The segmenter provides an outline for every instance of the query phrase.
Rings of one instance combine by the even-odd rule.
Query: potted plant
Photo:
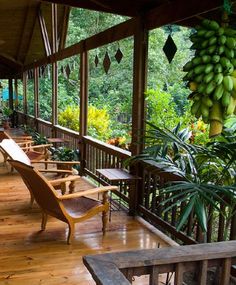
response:
[[[57,161],[79,161],[80,159],[80,154],[78,149],[74,150],[67,147],[62,146],[62,147],[55,148],[53,147],[50,149],[52,154],[51,159]],[[64,165],[57,165],[57,167],[65,169],[66,165],[66,164]],[[79,170],[79,166],[75,164],[73,167],[74,169]],[[72,168],[70,167],[72,166],[68,165],[68,169]]]
[[[10,116],[12,115],[13,111],[13,110],[7,107],[4,107],[2,111],[3,116],[2,120],[3,118],[3,128],[5,129],[9,129],[10,127]]]

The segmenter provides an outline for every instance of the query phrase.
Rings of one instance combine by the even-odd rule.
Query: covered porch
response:
[[[23,47],[24,42],[18,42],[18,55],[15,51],[9,56],[1,55],[3,68],[0,72],[1,78],[9,79],[9,107],[16,112],[17,126],[24,125],[35,128],[41,134],[47,137],[65,140],[72,149],[80,148],[81,160],[81,174],[92,179],[98,183],[104,183],[96,169],[116,168],[121,169],[125,167],[124,161],[131,156],[140,154],[144,147],[144,141],[139,142],[145,128],[145,92],[147,84],[147,71],[148,31],[171,23],[191,27],[204,18],[218,19],[221,14],[222,1],[139,1],[135,4],[131,1],[120,1],[119,5],[105,1],[68,1],[60,1],[32,1],[38,4],[34,11],[40,23],[31,25],[31,35],[36,32],[38,36],[36,43],[40,44],[40,48],[33,45],[33,35],[29,40],[26,21],[20,34],[28,39],[28,49]],[[5,257],[0,263],[2,269],[1,278],[7,284],[25,284],[26,280],[31,284],[95,284],[91,277],[82,264],[82,256],[107,252],[157,248],[159,244],[164,246],[176,244],[161,234],[160,230],[180,244],[195,244],[205,242],[216,242],[236,239],[236,214],[232,218],[225,236],[226,221],[222,214],[209,221],[206,240],[198,223],[190,216],[186,227],[181,231],[176,230],[177,221],[185,206],[184,202],[164,213],[157,206],[165,197],[159,196],[159,189],[167,182],[177,179],[166,173],[161,173],[157,167],[147,163],[129,171],[142,179],[137,181],[135,199],[130,201],[131,197],[124,187],[115,193],[136,217],[127,216],[126,212],[114,212],[107,235],[104,239],[97,229],[98,225],[95,219],[80,225],[75,238],[76,243],[68,247],[60,243],[64,236],[64,231],[58,230],[58,223],[52,219],[51,228],[45,234],[37,233],[38,227],[39,210],[36,205],[32,210],[27,208],[28,196],[23,183],[17,175],[6,173],[3,166],[0,181],[3,185],[1,196],[3,216],[2,233],[4,237],[2,247],[6,258],[12,259],[17,256],[16,263],[7,264]],[[124,150],[88,136],[88,116],[89,52],[101,46],[118,41],[128,37],[133,37],[134,45],[132,100],[132,132],[130,151]],[[58,125],[58,61],[75,56],[79,56],[80,61],[79,76],[80,128],[79,133]],[[124,15],[131,18],[120,24],[65,48],[65,40],[70,6]],[[40,119],[39,104],[40,99],[39,82],[40,74],[45,65],[50,66],[52,82],[51,107],[51,121]],[[27,88],[29,76],[33,77],[34,87],[33,115],[28,113]],[[17,100],[13,100],[13,94],[18,94],[18,84],[21,77],[23,82],[23,110],[18,109]],[[231,265],[231,257],[222,250],[222,257],[226,278],[223,284],[227,284]],[[202,265],[202,284],[207,284],[205,279],[207,264],[203,260]],[[25,15],[30,16],[30,9],[35,5],[23,6]],[[129,271],[126,276],[131,282],[133,275]],[[152,276],[148,284],[157,284]],[[183,284],[180,277],[174,284]],[[6,10],[12,6],[5,1]],[[13,269],[24,263],[20,270]],[[176,276],[183,273],[181,267]],[[103,284],[101,280],[96,279],[97,284]],[[150,271],[139,271],[150,275]],[[42,264],[50,258],[49,264]],[[35,52],[30,58],[33,47]],[[146,221],[142,223],[139,217]],[[142,278],[139,284],[144,284]],[[83,186],[87,188],[87,181]]]

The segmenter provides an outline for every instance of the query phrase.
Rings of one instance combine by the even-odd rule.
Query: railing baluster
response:
[[[157,266],[153,266],[151,270],[150,277],[149,285],[159,285],[159,271]]]
[[[222,271],[220,281],[220,285],[229,285],[230,283],[230,278],[231,262],[231,258],[227,258],[223,260],[222,269]]]
[[[174,285],[182,285],[183,283],[183,272],[184,274],[183,265],[182,263],[178,263],[176,266],[175,274]]]
[[[201,285],[207,285],[207,277],[208,261],[206,260],[204,260],[200,262],[198,276],[198,284]]]

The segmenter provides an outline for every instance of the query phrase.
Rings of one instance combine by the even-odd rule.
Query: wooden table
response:
[[[136,196],[137,188],[137,180],[141,179],[141,178],[135,175],[130,174],[127,170],[114,168],[107,168],[103,169],[98,169],[96,170],[98,174],[100,179],[104,180],[110,184],[111,185],[116,185],[121,186],[122,182],[130,186],[128,188],[129,202],[129,215],[135,215],[136,211],[136,204],[137,194]]]
[[[51,143],[56,147],[57,147],[59,143],[61,145],[65,144],[68,144],[69,142],[69,140],[68,139],[60,138],[47,138],[48,142]]]

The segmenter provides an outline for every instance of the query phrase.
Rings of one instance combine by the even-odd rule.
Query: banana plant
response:
[[[147,122],[148,127],[145,136],[147,146],[142,154],[131,158],[129,163],[134,163],[141,160],[148,162],[152,161],[156,166],[163,171],[174,174],[180,177],[182,181],[171,182],[171,185],[164,187],[160,190],[160,194],[167,198],[160,203],[166,206],[164,212],[168,211],[174,207],[179,206],[181,202],[185,202],[185,207],[180,216],[178,221],[177,230],[181,230],[188,220],[191,213],[195,216],[203,232],[207,232],[208,211],[209,205],[217,211],[226,216],[228,220],[232,217],[236,208],[236,194],[235,173],[236,143],[235,136],[224,135],[220,140],[211,143],[204,147],[202,146],[192,145],[189,141],[192,133],[187,129],[181,130],[180,125],[172,130],[164,129]],[[228,210],[227,213],[221,211],[220,204],[224,203]]]

